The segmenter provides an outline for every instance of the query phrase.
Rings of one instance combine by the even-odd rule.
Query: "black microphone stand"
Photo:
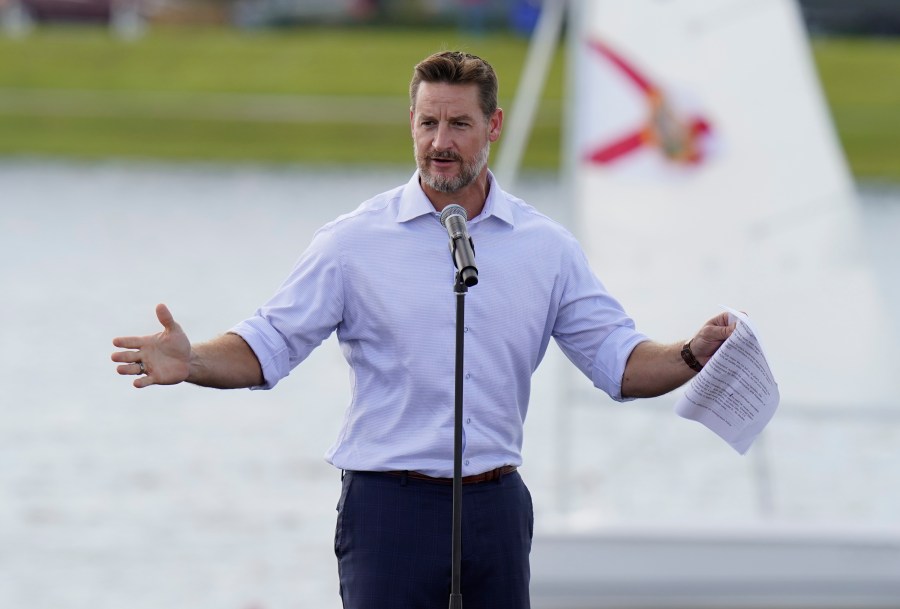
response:
[[[456,348],[455,371],[455,406],[454,429],[454,462],[452,512],[452,559],[450,609],[462,609],[461,582],[461,567],[462,489],[462,440],[463,410],[463,374],[464,352],[465,298],[468,288],[461,276],[463,274],[457,271],[454,289],[456,296]]]
[[[475,265],[474,244],[467,233],[465,222],[467,216],[464,208],[456,204],[450,204],[442,210],[440,220],[449,233],[451,254],[457,270],[454,283],[454,291],[456,295],[456,348],[455,371],[454,460],[452,511],[452,552],[450,609],[462,609],[461,584],[461,569],[462,487],[463,416],[464,343],[465,321],[465,298],[468,288],[478,283],[478,271]]]

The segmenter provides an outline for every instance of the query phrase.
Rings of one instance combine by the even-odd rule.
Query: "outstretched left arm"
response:
[[[653,397],[665,394],[681,386],[697,373],[687,365],[681,355],[684,342],[668,345],[647,341],[636,346],[628,359],[622,379],[622,396],[632,398]],[[705,365],[720,346],[734,332],[735,324],[729,324],[729,316],[727,312],[723,312],[705,323],[689,343],[694,356],[701,365]]]

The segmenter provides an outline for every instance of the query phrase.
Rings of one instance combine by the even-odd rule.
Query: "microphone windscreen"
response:
[[[455,215],[460,216],[465,220],[467,220],[467,214],[464,208],[457,204],[448,204],[442,211],[440,215],[440,221],[442,225],[446,227],[446,223],[448,218]]]

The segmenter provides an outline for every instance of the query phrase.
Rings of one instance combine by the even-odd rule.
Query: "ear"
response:
[[[498,107],[490,118],[488,123],[489,129],[489,140],[492,142],[496,142],[499,138],[502,130],[503,114],[503,110]]]
[[[410,129],[412,134],[414,135],[414,109],[411,105],[410,108]]]

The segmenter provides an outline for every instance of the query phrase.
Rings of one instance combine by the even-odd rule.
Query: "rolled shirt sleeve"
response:
[[[629,401],[633,398],[622,397],[622,379],[628,359],[635,346],[650,339],[636,330],[634,321],[627,315],[619,302],[612,297],[591,269],[584,253],[573,237],[569,242],[569,254],[563,275],[559,308],[553,331],[553,336],[567,357],[591,380],[595,387],[602,390],[616,401]]]
[[[343,287],[340,256],[337,242],[330,229],[333,223],[319,230],[308,248],[299,259],[292,272],[272,297],[249,318],[237,324],[229,331],[242,337],[253,350],[262,368],[264,383],[252,389],[270,389],[285,377],[337,328],[343,316]]]
[[[288,348],[283,336],[278,332],[264,316],[258,312],[255,316],[247,319],[234,326],[228,331],[242,337],[249,345],[259,361],[262,371],[264,381],[262,385],[250,387],[250,389],[272,389],[279,380],[287,376],[291,370],[289,362]]]
[[[595,387],[604,391],[613,399],[620,402],[631,401],[634,397],[622,397],[622,381],[626,364],[631,353],[636,346],[642,342],[649,340],[646,336],[627,326],[622,326],[610,333],[597,352],[590,377]]]

